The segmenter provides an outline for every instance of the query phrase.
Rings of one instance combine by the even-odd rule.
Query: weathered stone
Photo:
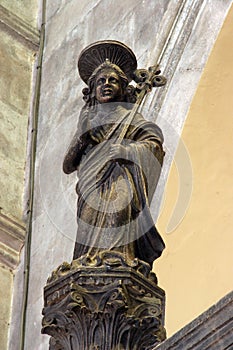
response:
[[[25,0],[15,1],[1,0],[1,7],[2,7],[8,11],[8,17],[12,16],[17,17],[21,20],[22,26],[27,26],[33,28],[37,28],[37,20],[38,6],[37,1]]]
[[[85,257],[73,261],[71,265],[64,262],[50,277],[44,291],[45,299],[45,306],[43,310],[42,333],[52,336],[50,340],[50,349],[74,349],[78,350],[99,349],[107,350],[120,349],[150,349],[165,339],[164,318],[165,297],[164,292],[156,284],[156,276],[150,272],[149,265],[136,259],[128,264],[124,259],[124,255],[108,251],[97,256],[94,261],[88,261]]]
[[[0,213],[0,261],[3,265],[13,269],[17,266],[19,258],[19,253],[23,245],[24,239],[25,228],[19,223]]]
[[[1,54],[0,58],[1,72],[0,80],[1,90],[0,100],[1,136],[1,141],[0,158],[3,163],[1,170],[1,206],[4,213],[20,220],[22,219],[22,198],[24,187],[24,174],[26,155],[27,130],[29,114],[31,85],[31,79],[33,59],[31,52],[25,51],[25,47],[15,41],[8,35],[2,32],[0,46]]]
[[[233,293],[227,295],[201,315],[170,338],[168,339],[160,345],[155,348],[158,350],[181,350],[179,349],[205,350],[209,349],[214,350],[225,350],[232,349],[233,341],[232,329],[233,325],[232,315],[233,311]]]
[[[0,205],[0,261],[1,265],[0,272],[0,316],[0,349],[8,349],[9,339],[9,325],[11,317],[13,290],[13,273],[11,269],[15,269],[19,261],[19,255],[24,241],[25,229],[25,225],[22,221],[23,211],[23,201],[28,123],[30,113],[32,76],[32,71],[36,53],[38,48],[39,38],[37,27],[37,1],[8,1],[2,0],[0,7],[0,33],[1,37],[0,42],[0,115],[1,125],[0,140],[0,160],[1,164],[0,177],[1,194]],[[17,338],[15,349],[19,347],[19,338]],[[22,299],[22,289],[18,295]],[[17,300],[17,304],[21,304],[21,300]],[[19,310],[19,317],[21,317],[21,310]],[[20,327],[18,322],[17,326],[19,331]]]
[[[10,322],[11,308],[12,293],[13,283],[13,272],[7,269],[2,266],[0,266],[0,293],[1,297],[0,312],[0,348],[3,349],[7,349],[8,339],[8,334]]]

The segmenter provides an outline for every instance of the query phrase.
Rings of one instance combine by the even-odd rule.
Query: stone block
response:
[[[153,350],[178,350],[183,349],[202,350],[206,349],[217,350],[225,350],[232,349],[233,341],[232,329],[233,325],[232,315],[233,309],[233,293],[231,292],[225,296],[218,302],[198,317],[175,334]]]
[[[27,132],[30,103],[32,66],[34,59],[31,51],[25,50],[25,46],[6,33],[2,31],[1,36],[0,49],[1,53],[0,60],[1,71],[0,82],[1,87],[0,98],[1,139],[0,158],[2,163],[1,170],[1,206],[5,214],[20,220],[22,219],[22,199],[24,188],[24,175],[26,155]]]
[[[1,298],[0,307],[0,348],[3,349],[7,349],[8,339],[8,334],[10,322],[11,308],[12,293],[13,281],[13,274],[10,270],[3,268],[5,267],[0,266],[0,294]]]
[[[102,251],[92,260],[85,256],[73,261],[71,265],[64,262],[50,277],[44,291],[45,299],[45,306],[43,310],[42,333],[51,335],[49,350],[62,349],[73,349],[80,350],[99,349],[108,350],[117,349],[121,350],[128,349],[150,349],[165,339],[164,318],[164,310],[165,296],[164,291],[157,286],[156,277],[150,270],[149,265],[137,259],[129,262],[124,259],[124,255],[113,251]]]
[[[37,1],[25,0],[15,1],[1,0],[1,6],[8,10],[10,12],[14,14],[18,14],[16,15],[21,19],[22,23],[24,22],[30,26],[36,28],[37,28],[38,5]]]

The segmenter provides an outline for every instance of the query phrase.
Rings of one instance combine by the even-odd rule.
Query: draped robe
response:
[[[162,133],[158,126],[153,123],[146,121],[138,112],[134,117],[133,121],[128,126],[127,122],[130,111],[120,105],[115,105],[110,108],[102,107],[95,117],[88,121],[90,130],[80,135],[80,129],[84,126],[79,124],[78,129],[65,156],[63,167],[65,173],[70,173],[77,170],[79,180],[76,188],[78,196],[77,213],[78,229],[74,252],[74,259],[78,258],[85,254],[94,257],[99,251],[108,250],[114,250],[123,253],[126,259],[138,258],[146,262],[151,263],[160,256],[164,248],[164,243],[155,226],[150,211],[149,206],[157,184],[161,170],[164,154],[162,147],[163,139]],[[125,148],[124,156],[119,155],[116,159],[111,159],[109,151],[112,143],[117,145],[122,129],[127,124],[127,130],[121,143]],[[95,135],[95,130],[98,130],[98,141],[89,135]]]

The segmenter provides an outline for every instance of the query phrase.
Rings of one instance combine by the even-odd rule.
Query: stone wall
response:
[[[0,6],[1,30],[1,39],[0,46],[1,54],[0,58],[1,70],[0,82],[1,86],[0,105],[1,103],[1,151],[0,155],[2,163],[1,172],[1,201],[2,213],[13,218],[17,221],[21,222],[22,218],[22,196],[24,188],[24,175],[26,154],[27,136],[27,129],[30,110],[31,96],[32,69],[35,58],[39,37],[35,35],[36,28],[32,28],[31,36],[29,39],[29,30],[27,27],[27,38],[24,37],[26,30],[26,26],[35,25],[36,12],[29,12],[36,9],[31,9],[32,3],[28,7],[21,2],[11,2],[3,1]],[[19,26],[13,29],[15,23]]]
[[[233,293],[231,292],[225,296],[215,304],[171,337],[163,342],[153,350],[175,350],[186,349],[201,350],[205,349],[218,350],[228,350],[232,348],[233,342],[232,328],[233,324],[232,316],[233,306]]]
[[[1,140],[0,147],[0,159],[1,163],[0,178],[1,195],[0,204],[0,296],[0,349],[7,349],[9,325],[11,316],[12,299],[14,272],[13,270],[17,265],[19,261],[19,253],[23,245],[25,233],[25,225],[22,220],[23,214],[23,202],[26,156],[28,124],[30,112],[30,108],[32,93],[32,72],[39,41],[39,37],[37,27],[37,16],[38,6],[37,1],[6,1],[2,0],[0,6],[0,87],[0,109],[1,129],[0,136]]]

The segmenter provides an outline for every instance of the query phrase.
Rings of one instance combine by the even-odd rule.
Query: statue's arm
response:
[[[141,159],[143,163],[147,158],[146,154],[147,155],[153,154],[154,157],[156,157],[161,166],[162,166],[165,153],[163,149],[163,144],[164,138],[161,130],[155,123],[146,122],[135,128],[133,132],[128,138],[134,141],[128,143],[125,149],[127,157],[125,158]]]
[[[153,138],[149,139],[151,140],[145,141],[141,141],[137,146],[139,152],[140,148],[143,150],[144,147],[148,150],[156,157],[160,164],[162,166],[165,153],[163,149],[162,143],[159,139]]]
[[[80,133],[77,131],[73,138],[69,147],[65,155],[65,157],[63,163],[63,171],[67,174],[69,174],[75,171],[79,165],[83,154],[89,143],[88,140],[88,135],[84,134],[80,136]]]
[[[150,122],[146,122],[140,130],[136,138],[137,142],[138,150],[142,147],[142,155],[143,153],[143,148],[147,149],[148,150],[156,157],[160,164],[162,166],[165,153],[163,147],[164,138],[161,129],[155,124]]]

